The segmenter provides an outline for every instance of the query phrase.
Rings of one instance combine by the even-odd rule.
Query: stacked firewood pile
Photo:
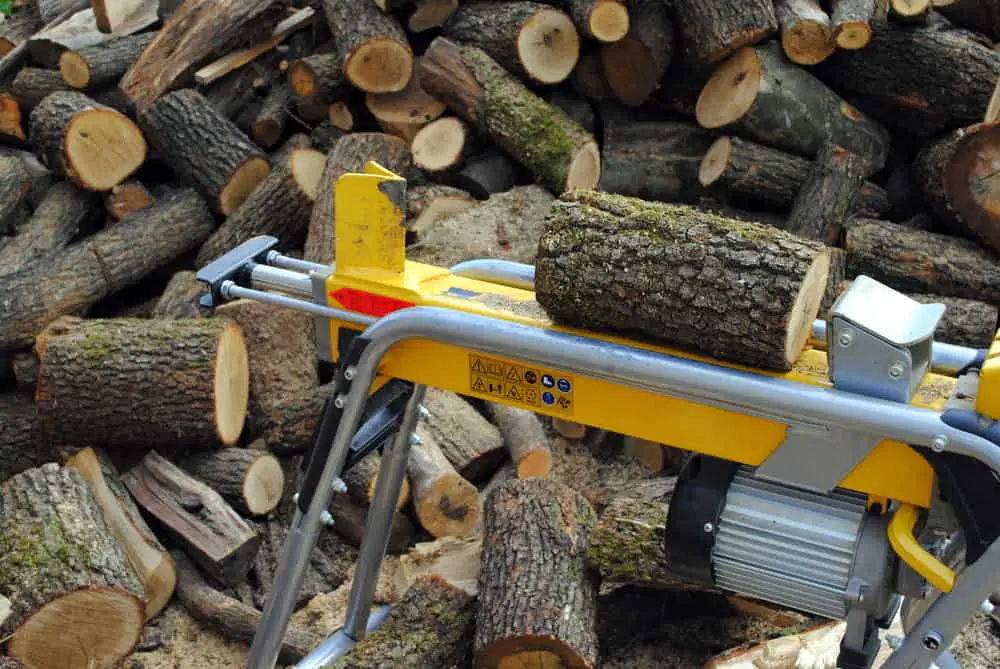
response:
[[[978,347],[992,340],[1000,304],[999,209],[991,196],[1000,138],[994,92],[1000,73],[1000,27],[989,3],[972,0],[339,0],[15,0],[0,26],[0,639],[0,667],[115,667],[138,648],[143,633],[173,600],[233,639],[249,642],[271,585],[302,461],[329,389],[329,371],[317,365],[310,317],[259,303],[234,302],[208,316],[199,311],[195,270],[251,236],[275,235],[286,252],[320,263],[334,260],[333,182],[371,160],[407,177],[410,257],[443,264],[485,255],[539,263],[539,301],[554,318],[583,325],[632,327],[748,364],[786,369],[804,345],[814,310],[831,303],[855,275],[868,274],[921,300],[948,303],[941,339]],[[674,449],[431,390],[388,546],[398,563],[390,621],[338,666],[450,667],[455,666],[597,667],[606,644],[666,596],[690,597],[665,570],[661,543],[678,455]],[[380,463],[373,455],[349,473],[330,510],[336,522],[314,554],[299,605],[347,587]],[[745,613],[774,623],[761,638],[805,630],[813,619],[724,596],[712,611]],[[281,658],[291,664],[320,642],[319,634],[292,623]],[[785,647],[834,649],[838,627],[815,627]],[[565,463],[583,457],[601,472],[583,478]],[[658,593],[642,604],[615,583]],[[561,232],[569,226],[594,246],[592,254]],[[643,311],[639,286],[663,287]],[[715,666],[751,661],[738,652],[713,659]],[[627,482],[606,473],[610,461],[631,473]],[[616,291],[601,283],[627,275],[633,282]]]

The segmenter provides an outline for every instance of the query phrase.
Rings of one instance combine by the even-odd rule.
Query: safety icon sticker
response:
[[[469,384],[470,394],[504,399],[508,403],[519,404],[528,409],[539,409],[569,415],[573,413],[573,396],[574,384],[572,378],[565,374],[505,362],[475,354],[470,354],[469,362],[470,378]]]

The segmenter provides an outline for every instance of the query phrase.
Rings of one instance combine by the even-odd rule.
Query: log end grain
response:
[[[733,142],[730,136],[722,136],[715,140],[706,152],[699,167],[698,178],[701,185],[708,187],[717,181],[725,172],[729,164],[733,146]]]
[[[459,0],[414,0],[414,10],[407,20],[407,27],[410,32],[418,33],[442,26],[455,12],[459,6]]]
[[[700,93],[696,105],[696,119],[703,128],[717,128],[725,126],[745,116],[750,110],[757,96],[762,78],[761,63],[754,48],[744,46],[719,66],[711,76]]]
[[[407,43],[389,37],[379,37],[365,42],[349,55],[344,66],[345,76],[359,89],[367,93],[385,93],[398,92],[404,90],[413,74],[414,62],[413,52]]]
[[[326,159],[326,155],[322,152],[311,148],[300,148],[292,151],[289,158],[289,165],[293,179],[311,201],[315,201],[317,196],[320,182]]]
[[[995,168],[1000,158],[1000,121],[971,127],[958,142],[953,154],[944,167],[942,180],[948,206],[981,241],[994,249],[1000,249],[1000,176]]]
[[[243,202],[269,174],[271,167],[270,163],[266,158],[259,156],[251,156],[238,167],[221,190],[219,196],[219,205],[221,213],[226,216],[236,211]]]
[[[90,85],[91,79],[91,69],[87,60],[78,53],[74,51],[69,50],[62,53],[58,62],[59,69],[65,82],[70,86],[77,89],[85,89]]]
[[[20,106],[15,98],[7,92],[0,95],[0,136],[12,138],[21,143],[27,142],[27,137],[24,131],[24,121]]]
[[[868,22],[854,20],[856,21],[846,21],[838,25],[834,29],[833,34],[834,42],[838,48],[846,50],[859,50],[868,45],[872,37],[872,29]]]
[[[630,16],[627,5],[617,0],[598,0],[591,9],[587,18],[587,29],[592,37],[599,42],[613,43],[623,39],[630,29]]]
[[[823,61],[833,53],[836,47],[829,24],[824,22],[801,20],[788,29],[782,31],[781,39],[783,48],[789,59],[801,65],[814,65]]]
[[[470,127],[459,118],[450,116],[432,121],[418,131],[411,142],[411,147],[414,165],[426,171],[436,172],[455,167],[460,160],[468,142]]]
[[[538,11],[523,24],[517,39],[517,50],[522,65],[526,72],[541,84],[557,84],[568,78],[577,64],[580,54],[580,39],[579,34],[570,16],[565,12],[555,8],[546,8]]]
[[[251,515],[258,516],[266,515],[275,509],[281,501],[284,489],[285,477],[279,459],[269,454],[263,454],[252,462],[247,471],[243,483],[243,497],[247,510]]]
[[[230,445],[235,444],[239,438],[244,426],[249,398],[249,361],[247,345],[241,329],[234,323],[226,323],[221,330],[217,348],[215,371],[214,394],[216,413],[215,419],[219,438],[223,444]]]

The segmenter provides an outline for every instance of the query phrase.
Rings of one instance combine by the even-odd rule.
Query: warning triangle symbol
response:
[[[485,392],[486,388],[482,378],[477,377],[472,385],[472,389],[481,392]]]
[[[481,359],[475,358],[472,366],[472,370],[476,372],[482,373],[486,373],[486,370]]]
[[[522,382],[522,379],[518,370],[516,367],[510,367],[505,379],[518,383]]]
[[[517,386],[511,385],[505,397],[515,400],[520,401],[523,399],[520,391]]]

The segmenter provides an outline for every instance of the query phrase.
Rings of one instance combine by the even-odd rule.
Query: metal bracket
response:
[[[881,441],[873,435],[820,425],[802,424],[793,424],[788,427],[785,439],[757,469],[755,475],[760,478],[822,493],[831,492]],[[815,465],[819,462],[823,463],[822,468]]]
[[[227,281],[236,281],[241,273],[254,264],[265,264],[269,253],[279,245],[279,239],[269,236],[258,236],[243,243],[201,268],[196,275],[197,280],[206,284],[209,292],[201,297],[199,304],[203,310],[209,311],[226,299],[221,292],[223,283]]]

